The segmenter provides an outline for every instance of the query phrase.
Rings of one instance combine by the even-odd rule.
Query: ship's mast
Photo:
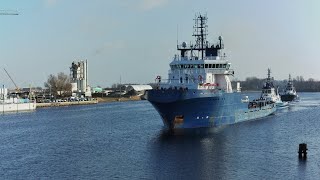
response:
[[[289,82],[292,82],[291,75],[290,73],[289,76]]]
[[[194,20],[195,20],[195,24],[193,28],[194,28],[193,36],[195,36],[196,40],[196,44],[194,49],[200,51],[201,51],[201,55],[202,59],[204,58],[205,42],[206,42],[207,30],[207,19],[208,19],[206,15],[201,15],[196,16]]]
[[[267,81],[270,82],[271,80],[271,76],[270,78],[271,71],[269,67],[268,70],[268,76]]]
[[[190,51],[191,56],[193,56],[192,52],[194,50],[198,51],[198,56],[194,59],[198,61],[198,58],[205,59],[205,57],[215,57],[220,56],[220,50],[224,48],[222,36],[219,36],[219,43],[215,45],[213,44],[210,45],[207,40],[207,34],[208,36],[207,30],[208,26],[207,25],[207,17],[208,16],[199,14],[200,15],[196,15],[194,19],[195,23],[193,27],[193,35],[191,35],[195,37],[195,45],[191,44],[188,47],[186,42],[184,42],[180,45],[177,44],[177,50],[179,50],[182,58],[185,59],[185,56],[186,58],[188,52]]]

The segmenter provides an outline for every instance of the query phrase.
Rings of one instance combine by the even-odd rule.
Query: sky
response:
[[[312,78],[320,81],[320,63],[319,59],[320,45],[320,0],[271,0],[267,1],[253,0],[142,0],[12,0],[0,0],[0,10],[15,10],[19,11],[19,16],[0,16],[0,84],[13,89],[13,84],[2,69],[5,68],[19,87],[38,86],[42,87],[50,74],[57,74],[61,72],[68,74],[72,61],[88,60],[89,85],[107,87],[119,82],[126,83],[138,83],[143,84],[153,82],[156,76],[167,77],[170,63],[175,54],[177,41],[182,42],[194,41],[192,34],[193,19],[196,13],[208,14],[208,40],[215,43],[220,34],[224,37],[225,51],[235,71],[235,78],[239,80],[254,76],[260,78],[265,78],[267,74],[267,68],[271,68],[272,75],[276,80],[288,79],[289,72],[293,77],[302,76],[306,79]]]

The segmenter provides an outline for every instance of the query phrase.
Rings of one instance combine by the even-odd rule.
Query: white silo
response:
[[[77,82],[72,82],[71,85],[71,91],[73,92],[77,92]]]

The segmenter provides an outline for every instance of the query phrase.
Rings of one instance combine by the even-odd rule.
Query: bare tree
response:
[[[57,76],[50,74],[48,78],[47,82],[44,83],[44,86],[49,89],[50,89],[51,93],[55,96],[59,95],[60,96],[65,96],[70,94],[71,92],[71,85],[69,76],[63,73],[64,72],[59,72]]]

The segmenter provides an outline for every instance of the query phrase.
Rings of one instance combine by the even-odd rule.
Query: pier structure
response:
[[[307,144],[306,143],[302,143],[300,144],[299,145],[299,151],[298,149],[299,158],[301,158],[306,159],[307,157],[307,152],[308,148],[307,150]]]

